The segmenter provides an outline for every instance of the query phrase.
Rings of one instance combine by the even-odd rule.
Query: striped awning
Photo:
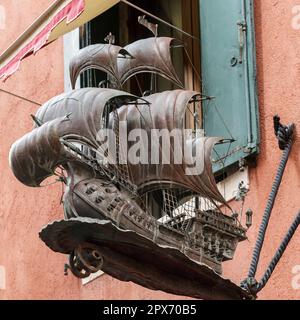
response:
[[[43,47],[65,34],[75,29],[96,17],[116,4],[120,2],[120,0],[57,0],[17,39],[0,57],[0,78],[4,81],[19,69],[21,61],[29,55],[34,54]]]

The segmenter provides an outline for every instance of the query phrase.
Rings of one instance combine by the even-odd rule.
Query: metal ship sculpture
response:
[[[211,155],[214,145],[223,141],[218,137],[194,136],[187,140],[184,136],[178,138],[182,149],[188,147],[199,150],[201,169],[196,175],[186,175],[189,162],[176,163],[174,155],[177,147],[172,139],[170,146],[170,164],[132,163],[128,160],[121,143],[120,123],[126,123],[127,134],[136,129],[144,129],[148,139],[153,129],[181,132],[185,129],[185,115],[189,106],[204,99],[200,93],[184,89],[172,65],[171,48],[177,41],[167,37],[153,37],[137,41],[125,47],[120,47],[110,43],[93,45],[82,49],[70,62],[71,83],[74,89],[77,80],[84,71],[94,68],[107,73],[106,87],[77,89],[53,98],[42,106],[33,117],[36,127],[13,145],[10,154],[10,165],[17,179],[27,186],[38,187],[50,176],[60,175],[60,179],[66,185],[63,198],[64,219],[50,224],[40,232],[40,237],[52,251],[70,255],[70,268],[75,276],[83,278],[100,270],[122,281],[131,281],[148,288],[203,299],[241,299],[246,295],[246,291],[229,281],[222,278],[222,263],[233,258],[238,243],[246,239],[246,229],[241,226],[236,216],[227,215],[222,212],[228,205],[217,187],[212,170]],[[149,94],[139,97],[121,89],[128,80],[140,73],[149,73],[161,76],[176,84],[181,89]],[[116,162],[110,161],[108,152],[103,147],[98,131],[110,129],[114,136]],[[154,148],[148,141],[142,141],[151,158]],[[159,139],[159,159],[163,157],[163,145]],[[62,176],[59,172],[60,168],[66,174]]]

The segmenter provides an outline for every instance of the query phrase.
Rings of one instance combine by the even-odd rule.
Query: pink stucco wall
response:
[[[71,276],[63,277],[63,267],[67,257],[53,253],[38,239],[38,233],[42,226],[49,222],[62,217],[62,210],[59,204],[61,193],[61,185],[56,185],[42,189],[34,190],[23,186],[13,177],[8,164],[8,152],[12,143],[31,129],[32,125],[29,115],[38,108],[34,105],[0,92],[0,182],[0,266],[4,266],[6,271],[6,290],[0,290],[0,299],[164,299],[179,298],[159,292],[147,290],[130,283],[122,283],[105,275],[83,287],[80,281]],[[273,135],[272,116],[277,113],[282,117],[283,122],[294,122],[300,128],[300,31],[292,28],[292,8],[300,2],[295,0],[255,0],[255,10],[261,138],[261,151],[256,168],[250,169],[250,192],[246,202],[246,208],[251,207],[254,212],[254,224],[248,233],[249,240],[240,245],[235,260],[225,264],[224,276],[238,282],[245,277],[250,261],[250,257],[275,171],[280,158],[280,153]],[[63,52],[62,41],[58,40],[38,53],[35,57],[30,57],[22,63],[20,71],[4,84],[0,84],[1,88],[41,103],[63,91]],[[300,167],[299,136],[295,143],[270,224],[258,274],[259,277],[271,258],[286,231],[300,207]],[[0,4],[6,8],[6,28],[0,31],[0,51],[4,50],[52,1],[48,0],[33,1],[29,0],[1,0]],[[291,269],[300,264],[300,230],[299,230],[277,268],[270,282],[259,297],[265,299],[300,299],[300,291],[292,287],[293,274]]]
[[[64,257],[52,255],[43,245],[37,236],[40,228],[51,220],[61,217],[61,209],[58,204],[61,193],[59,186],[35,190],[22,186],[13,176],[9,168],[8,155],[11,144],[32,128],[32,121],[29,114],[35,113],[37,106],[0,92],[0,139],[1,143],[0,154],[1,197],[0,204],[0,264],[6,268],[6,290],[0,290],[0,299],[22,299],[56,297],[61,298],[78,298],[79,283],[73,279],[61,277],[63,270]],[[4,89],[38,102],[43,102],[63,91],[63,56],[62,41],[60,40],[41,51],[36,56],[28,59],[22,65],[20,71],[0,87]],[[0,4],[6,9],[6,22],[5,29],[0,31],[0,51],[4,50],[24,29],[48,7],[51,1],[47,0],[37,1],[25,0],[21,2],[17,0],[2,0]]]

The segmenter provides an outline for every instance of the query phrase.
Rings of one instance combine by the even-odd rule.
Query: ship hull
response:
[[[83,261],[83,269],[88,271],[87,276],[100,270],[122,281],[130,281],[153,290],[161,290],[173,294],[201,299],[242,299],[245,295],[244,291],[234,284],[220,276],[222,271],[221,264],[225,257],[230,258],[234,253],[238,240],[238,236],[231,234],[233,246],[230,250],[218,252],[213,242],[207,243],[203,239],[211,238],[215,223],[219,225],[219,221],[214,221],[212,212],[209,220],[198,215],[191,219],[189,232],[182,232],[167,224],[163,224],[143,210],[127,193],[121,191],[113,184],[101,179],[88,178],[83,180],[79,180],[65,192],[64,203],[66,219],[52,223],[44,228],[40,233],[40,238],[54,251],[69,255]],[[229,237],[233,227],[224,220],[224,239]],[[71,269],[76,276],[83,277],[81,273],[75,270],[73,265]],[[99,258],[97,263],[93,255]]]
[[[132,231],[122,230],[114,225],[111,221],[87,218],[73,218],[69,220],[57,221],[45,227],[40,233],[41,238],[53,251],[65,254],[70,254],[80,246],[91,246],[97,249],[101,255],[103,260],[102,271],[109,275],[122,281],[130,281],[152,290],[161,290],[172,294],[191,297],[199,299],[212,300],[220,299],[237,300],[247,298],[246,292],[230,281],[223,278],[206,265],[191,260],[179,250],[156,243]]]
[[[123,230],[130,230],[150,240],[158,245],[172,247],[182,252],[190,259],[198,263],[205,264],[221,275],[222,271],[222,262],[233,258],[238,242],[246,239],[244,230],[235,226],[230,217],[224,215],[216,212],[195,212],[195,216],[190,218],[188,223],[189,228],[184,230],[179,227],[180,221],[180,216],[174,218],[167,223],[161,223],[151,214],[141,208],[135,199],[127,193],[119,190],[115,185],[104,180],[91,178],[93,179],[85,179],[76,183],[73,187],[66,191],[64,202],[65,211],[67,219],[77,217],[88,218],[111,221],[115,226]],[[223,230],[217,230],[223,224]]]

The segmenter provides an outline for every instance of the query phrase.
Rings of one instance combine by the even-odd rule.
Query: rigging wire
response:
[[[232,143],[233,142],[230,142],[226,153],[224,157],[221,157],[215,148],[213,150],[217,156],[218,158],[217,162],[221,162],[222,168],[222,176],[225,177],[226,168],[225,163],[226,165],[226,161],[229,155]],[[224,193],[224,199],[226,195],[226,183],[224,183],[224,187],[223,191]],[[225,214],[227,210],[227,209],[225,206]]]
[[[204,92],[206,91],[205,86],[205,85],[201,76],[197,70],[190,56],[190,55],[185,46],[183,46],[184,50],[185,53],[188,59],[191,66],[202,86]],[[216,103],[214,99],[209,99],[209,103],[211,103],[213,100],[214,107],[227,132],[231,138],[231,139],[235,140],[228,126],[222,116]],[[209,106],[210,105],[206,106],[209,107]]]
[[[236,140],[230,130],[226,122],[223,118],[216,102],[214,99],[208,99],[207,109],[208,108],[209,108],[212,104],[225,129],[229,135],[231,139],[230,142],[228,149],[224,156],[221,157],[219,153],[217,152],[216,148],[213,149],[218,158],[217,161],[222,163],[222,176],[225,177],[226,168],[225,164],[226,164],[227,159],[229,156],[233,141],[235,141]],[[202,90],[206,93],[205,85],[201,76],[197,70],[194,64],[186,47],[184,46],[183,45],[184,51],[193,70],[196,76],[200,82],[202,86]],[[226,188],[226,183],[224,183],[224,196],[225,198]],[[227,207],[225,207],[225,214],[227,210]],[[239,223],[241,224],[241,220]],[[240,210],[243,210],[243,206],[242,209]]]
[[[214,99],[209,99],[208,103],[207,108],[209,108],[212,102],[218,116],[222,122],[225,128],[231,139],[226,154],[225,152],[225,156],[221,157],[219,153],[217,152],[216,148],[213,149],[218,159],[216,161],[221,162],[222,168],[222,174],[224,178],[225,176],[226,166],[225,166],[227,158],[229,156],[233,141],[235,141],[235,140],[228,126],[222,116],[216,103]],[[201,76],[197,70],[194,64],[186,47],[184,46],[183,45],[184,51],[193,70],[196,76],[202,85],[203,90],[206,91],[205,89],[205,85],[203,81]],[[225,195],[226,189],[225,182],[224,185],[224,197]],[[199,121],[197,118],[196,122],[197,120],[199,125]],[[190,108],[189,111],[191,112]]]
[[[120,1],[135,9],[145,14],[158,21],[183,34],[184,34],[189,37],[200,42],[201,41],[200,38],[197,37],[183,30],[164,20],[153,14],[130,2],[126,0],[122,0]]]
[[[136,81],[138,88],[140,92],[140,95],[143,96],[143,91],[138,78],[136,75],[134,77]]]
[[[42,106],[42,104],[37,102],[24,97],[19,95],[3,89],[0,89],[0,91],[12,96],[22,100],[33,104],[38,106]]]
[[[235,139],[232,134],[228,126],[223,118],[217,105],[215,101],[212,102],[212,100],[210,100],[209,103],[213,103],[213,105],[217,113],[225,128],[227,132],[230,136],[231,139],[234,140],[235,140]]]

